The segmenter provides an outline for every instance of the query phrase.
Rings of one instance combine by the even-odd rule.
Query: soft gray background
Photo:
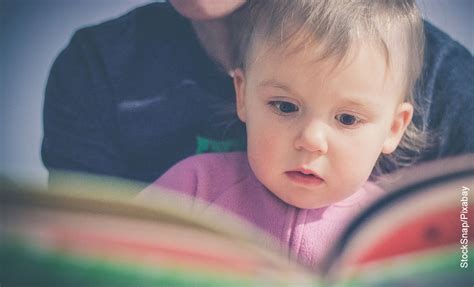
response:
[[[151,2],[142,0],[0,0],[0,168],[0,173],[16,177],[29,183],[46,184],[47,173],[41,162],[40,149],[42,134],[42,118],[43,94],[49,70],[54,59],[67,44],[73,32],[83,26],[102,22],[120,15],[133,8]],[[474,0],[419,0],[418,3],[425,17],[470,49],[471,53],[474,49],[473,28]]]

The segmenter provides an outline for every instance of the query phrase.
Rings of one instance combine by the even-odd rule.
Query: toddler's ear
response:
[[[245,76],[243,72],[239,67],[232,72],[234,86],[236,97],[236,107],[238,116],[241,121],[244,122],[246,121],[245,97]]]
[[[410,103],[404,102],[399,105],[392,121],[391,127],[388,136],[384,142],[382,150],[382,153],[389,154],[393,152],[397,147],[406,129],[411,121],[413,114],[413,107]]]

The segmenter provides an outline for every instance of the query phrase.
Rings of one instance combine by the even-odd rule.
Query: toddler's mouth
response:
[[[324,182],[324,180],[318,175],[310,171],[304,170],[295,170],[291,171],[285,172],[289,179],[295,183],[301,185],[318,185]]]

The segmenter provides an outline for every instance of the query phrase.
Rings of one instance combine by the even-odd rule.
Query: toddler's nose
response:
[[[301,129],[301,131],[295,140],[294,145],[297,150],[305,150],[311,152],[316,152],[322,154],[326,154],[328,150],[327,133],[327,127],[322,122],[316,121],[312,121]]]

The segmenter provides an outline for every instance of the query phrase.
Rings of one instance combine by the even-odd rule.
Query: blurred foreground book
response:
[[[47,190],[40,190],[3,179],[1,183],[0,268],[0,286],[474,286],[474,230],[468,229],[473,226],[474,160],[472,156],[465,156],[405,170],[386,182],[384,187],[390,190],[388,194],[366,210],[350,224],[318,271],[310,271],[291,261],[268,241],[268,237],[260,231],[216,210],[203,216],[191,216],[182,208],[184,200],[165,196],[159,202],[138,202],[132,198],[144,186],[110,179],[66,175]]]

